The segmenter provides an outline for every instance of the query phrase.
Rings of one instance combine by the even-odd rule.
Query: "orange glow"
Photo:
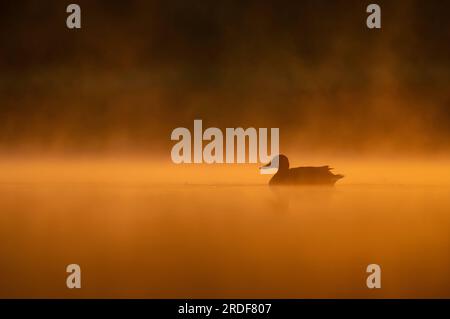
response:
[[[261,298],[424,297],[450,297],[448,275],[449,266],[450,192],[448,162],[404,161],[369,161],[358,163],[335,159],[333,165],[348,176],[334,188],[299,187],[278,190],[267,187],[268,176],[258,174],[257,165],[175,166],[169,163],[152,162],[148,159],[120,159],[60,160],[2,161],[0,165],[0,249],[9,259],[0,266],[2,278],[0,297],[152,297],[157,298],[230,297]],[[63,286],[64,268],[59,267],[75,260],[84,267],[82,291],[71,292]],[[365,289],[365,266],[375,261],[383,266],[383,290],[373,292]]]

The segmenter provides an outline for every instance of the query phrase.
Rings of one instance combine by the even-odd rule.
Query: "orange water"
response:
[[[237,297],[253,298],[372,297],[406,298],[413,297],[450,297],[450,186],[427,184],[351,184],[351,177],[334,188],[302,188],[274,190],[263,184],[183,184],[144,183],[135,179],[84,180],[69,176],[70,167],[57,181],[55,176],[45,179],[37,176],[51,176],[42,168],[26,181],[26,170],[12,172],[3,170],[0,191],[0,297],[149,297],[154,298]],[[366,266],[374,262],[382,267],[382,290],[366,289]],[[66,289],[66,266],[72,263],[80,264],[82,271],[82,290]]]

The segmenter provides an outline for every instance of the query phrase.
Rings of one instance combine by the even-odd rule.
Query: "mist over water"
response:
[[[264,185],[244,186],[185,185],[179,186],[156,186],[113,184],[1,184],[0,189],[0,246],[4,260],[0,263],[1,297],[135,297],[173,298],[216,297],[242,298],[379,297],[405,298],[410,297],[450,297],[449,256],[450,205],[449,187],[381,185],[374,186],[340,185],[333,188],[290,188],[274,190]],[[68,291],[65,286],[65,265],[78,262],[83,270],[83,290]],[[382,290],[372,291],[367,289],[365,268],[372,263],[381,264],[383,272]]]
[[[440,0],[377,1],[383,9],[381,31],[365,28],[365,4],[360,0],[320,1],[221,1],[77,1],[83,9],[83,28],[75,33],[65,28],[65,2],[23,0],[0,3],[0,266],[0,297],[41,297],[268,298],[421,297],[450,298],[450,72],[450,51],[449,3]],[[175,165],[170,161],[171,131],[179,126],[192,130],[195,119],[201,119],[205,128],[280,128],[280,151],[288,156],[292,167],[330,165],[346,177],[331,188],[307,187],[273,189],[267,186],[270,176],[259,175],[258,165]],[[65,266],[74,263],[81,265],[83,290],[67,290]],[[382,290],[369,290],[366,286],[366,266],[373,263],[382,266]]]
[[[0,152],[4,154],[70,155],[75,154],[139,154],[164,156],[171,145],[170,134],[175,127],[192,127],[195,119],[202,119],[205,127],[280,127],[281,148],[286,151],[307,153],[328,152],[344,156],[350,154],[423,156],[448,153],[450,136],[449,55],[450,29],[447,14],[448,4],[441,1],[378,1],[383,9],[383,29],[376,31],[365,28],[365,5],[358,0],[325,2],[309,1],[283,1],[270,4],[262,1],[215,3],[200,1],[193,5],[180,1],[150,1],[134,0],[120,5],[102,1],[80,1],[83,11],[83,27],[78,33],[59,26],[65,19],[65,4],[42,3],[38,6],[31,0],[15,5],[2,4],[2,33],[4,47],[0,54],[0,119]],[[45,23],[40,19],[45,11]]]
[[[337,162],[336,171],[348,175],[334,187],[271,188],[267,186],[268,176],[260,175],[256,165],[197,165],[151,164],[147,161],[104,160],[90,161],[13,161],[0,164],[0,248],[3,257],[0,266],[0,297],[80,297],[227,298],[300,298],[389,297],[396,298],[419,297],[450,297],[450,239],[450,192],[448,162],[425,164],[383,162],[376,165]],[[76,263],[82,267],[83,290],[70,292],[65,286],[65,265]],[[383,273],[382,291],[367,290],[365,268],[372,263],[381,264]]]

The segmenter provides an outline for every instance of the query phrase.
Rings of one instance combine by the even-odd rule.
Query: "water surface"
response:
[[[300,188],[275,190],[263,185],[156,185],[116,183],[1,183],[0,191],[0,297],[135,297],[170,298],[241,297],[245,298],[378,297],[450,297],[450,188],[446,186],[366,185],[339,185],[334,188]],[[367,290],[365,267],[373,262],[382,266],[382,290]],[[73,262],[82,267],[82,290],[67,290],[65,267]]]

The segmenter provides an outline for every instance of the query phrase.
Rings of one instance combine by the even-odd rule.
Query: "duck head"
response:
[[[268,174],[281,173],[285,172],[289,170],[289,161],[287,157],[284,155],[280,154],[273,157],[270,163],[269,163],[264,166],[260,167],[261,173],[264,174]]]

